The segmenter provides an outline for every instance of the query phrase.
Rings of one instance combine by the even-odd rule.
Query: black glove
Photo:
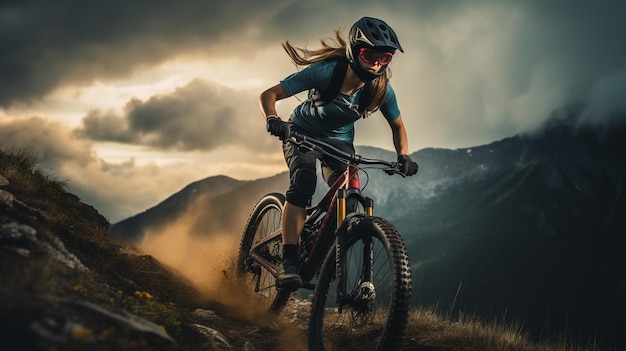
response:
[[[403,174],[407,176],[411,176],[417,173],[418,169],[418,166],[416,162],[412,161],[410,157],[407,155],[399,155],[398,158],[399,169]]]
[[[275,116],[268,116],[266,120],[266,128],[268,132],[272,135],[277,137],[281,140],[286,140],[289,136],[290,131],[289,124],[286,122],[282,121],[279,117]]]

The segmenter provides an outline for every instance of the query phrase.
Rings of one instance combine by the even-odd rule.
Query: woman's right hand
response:
[[[266,128],[268,132],[272,135],[277,137],[281,140],[285,140],[289,137],[290,129],[288,123],[281,120],[278,116],[271,115],[266,118]]]

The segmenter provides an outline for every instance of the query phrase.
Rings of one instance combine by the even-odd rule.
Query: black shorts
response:
[[[317,180],[316,175],[316,163],[318,159],[322,167],[326,183],[330,185],[346,170],[347,165],[331,157],[326,156],[317,151],[313,151],[305,149],[301,149],[292,143],[288,142],[283,142],[283,151],[285,160],[289,169],[290,185],[286,193],[286,198],[288,202],[299,207],[305,207],[309,205],[314,192]],[[342,151],[353,154],[355,151],[352,143],[328,139],[324,141]]]

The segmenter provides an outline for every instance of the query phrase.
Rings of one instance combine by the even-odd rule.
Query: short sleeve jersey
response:
[[[315,106],[310,97],[314,90],[322,90],[329,85],[334,68],[338,61],[332,61],[321,61],[310,65],[300,71],[289,76],[280,82],[286,93],[291,96],[304,91],[309,91],[309,98],[295,108],[291,116],[292,123],[303,130],[313,135],[354,143],[354,124],[361,116],[358,111],[358,104],[363,88],[350,95],[339,92],[331,103],[321,106]],[[388,121],[392,121],[398,118],[400,114],[394,91],[391,84],[387,84],[386,98],[379,110]]]

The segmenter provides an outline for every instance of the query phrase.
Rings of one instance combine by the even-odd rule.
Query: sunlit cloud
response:
[[[71,129],[59,122],[52,121],[39,117],[26,119],[0,121],[0,147],[6,148],[27,147],[37,153],[40,162],[39,167],[55,179],[66,182],[68,189],[80,197],[82,201],[94,206],[112,222],[117,221],[153,206],[192,182],[212,175],[227,174],[240,179],[248,179],[274,175],[286,171],[279,147],[263,156],[259,157],[257,153],[232,147],[227,147],[207,153],[160,153],[137,146],[131,146],[115,143],[100,146],[103,151],[99,151],[98,144],[82,138]],[[223,155],[239,155],[234,158]],[[129,157],[130,153],[137,157]]]
[[[95,110],[88,113],[83,120],[83,126],[76,131],[79,135],[93,140],[121,142],[143,145],[158,149],[169,150],[210,150],[229,145],[240,145],[262,152],[271,146],[264,130],[264,123],[259,117],[258,108],[254,95],[248,91],[238,91],[215,84],[199,80],[195,80],[168,94],[156,95],[145,101],[134,98],[126,103],[123,115],[119,116],[114,113]]]

